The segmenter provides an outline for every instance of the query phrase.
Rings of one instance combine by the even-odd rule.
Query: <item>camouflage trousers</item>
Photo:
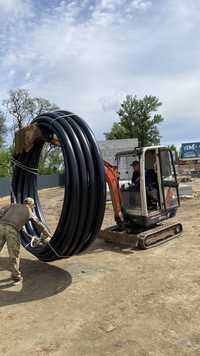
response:
[[[20,270],[19,272],[20,253],[20,249],[19,234],[15,228],[9,225],[0,224],[0,253],[3,248],[6,242],[9,256],[9,263],[11,274],[14,277],[20,277],[21,275]]]

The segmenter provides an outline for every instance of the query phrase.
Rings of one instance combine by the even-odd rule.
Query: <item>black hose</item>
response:
[[[88,125],[80,118],[72,113],[64,111],[56,111],[38,116],[33,123],[38,125],[45,135],[49,137],[55,133],[60,142],[64,158],[65,172],[65,190],[62,211],[58,224],[50,243],[43,246],[35,247],[31,247],[30,242],[30,235],[39,236],[39,233],[29,221],[21,233],[21,242],[25,248],[42,261],[52,261],[61,258],[68,257],[81,252],[87,248],[95,238],[100,229],[104,215],[106,198],[106,189],[104,167],[100,152],[94,136]],[[29,196],[35,200],[35,213],[40,220],[45,223],[45,222],[37,190],[37,176],[35,173],[39,163],[40,156],[44,142],[35,144],[29,152],[20,154],[14,158],[23,165],[15,165],[12,180],[12,188],[17,202],[22,203],[25,198]],[[29,167],[29,170],[24,170],[23,166]]]

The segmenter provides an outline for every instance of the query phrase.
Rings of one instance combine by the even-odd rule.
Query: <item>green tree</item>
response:
[[[0,149],[0,177],[10,176],[10,162],[11,154],[11,150],[10,148]]]
[[[25,126],[29,124],[34,118],[41,114],[45,112],[54,111],[59,109],[59,107],[45,98],[37,97],[33,97],[28,90],[24,89],[17,89],[15,90],[10,90],[8,98],[2,102],[2,117],[6,116],[12,120],[11,132],[12,132],[14,138],[15,131],[21,129]],[[52,145],[45,145],[42,154],[40,162],[39,169],[40,174],[50,174],[59,171],[60,167],[59,163],[61,159],[61,155],[58,151],[58,148]],[[1,114],[0,116],[0,135],[1,133]],[[1,134],[0,136],[0,145],[1,143]]]
[[[122,103],[118,112],[120,120],[119,122],[113,124],[111,131],[105,134],[107,140],[112,139],[137,138],[139,146],[143,147],[143,146],[159,144],[160,142],[160,135],[158,126],[164,119],[159,113],[152,114],[158,110],[158,109],[162,104],[157,97],[153,96],[146,96],[142,99],[138,99],[137,96],[127,95],[125,99]]]
[[[48,144],[45,144],[42,151],[39,164],[39,174],[45,175],[48,174],[59,173],[63,173],[64,169],[64,163],[62,151],[60,147],[56,147]]]
[[[176,147],[173,143],[172,145],[168,145],[168,147],[172,152],[174,161],[177,162],[178,160],[178,152]]]
[[[168,148],[172,151],[176,151],[177,153],[177,149],[175,145],[173,143],[172,145],[168,145]]]
[[[2,147],[5,142],[5,136],[7,131],[6,124],[6,118],[3,112],[1,110],[0,113],[0,148],[2,148]]]
[[[59,107],[53,103],[46,99],[39,97],[32,97],[29,91],[25,89],[17,89],[15,90],[10,90],[8,98],[2,102],[2,109],[3,113],[8,115],[12,119],[13,123],[12,127],[11,127],[14,132],[18,129],[22,128],[26,125],[30,123],[30,121],[38,115],[45,112],[49,111],[53,111],[59,109]]]

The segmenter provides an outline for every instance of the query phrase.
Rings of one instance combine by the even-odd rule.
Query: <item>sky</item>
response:
[[[141,98],[145,95],[156,95],[163,104],[159,111],[165,119],[160,128],[163,144],[178,144],[182,142],[200,141],[200,1],[194,0],[81,0],[74,1],[68,0],[0,0],[0,100],[6,99],[10,89],[23,88],[29,89],[32,95],[44,97],[57,104],[63,109],[69,110],[79,115],[86,120],[94,131],[97,139],[104,139],[104,132],[109,131],[113,123],[118,120],[117,111],[121,102],[127,94],[136,95]]]

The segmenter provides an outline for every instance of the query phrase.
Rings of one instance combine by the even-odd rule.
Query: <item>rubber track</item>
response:
[[[48,245],[36,248],[26,247],[26,249],[42,261],[51,261],[77,254],[86,249],[94,240],[100,229],[104,215],[106,198],[106,187],[103,161],[93,133],[85,121],[72,113],[65,111],[56,111],[38,116],[33,122],[37,124],[44,132],[55,133],[60,141],[64,159],[65,171],[65,190],[62,210],[58,225],[50,243],[52,248]],[[12,187],[18,203],[22,203],[27,196],[33,197],[36,204],[35,213],[41,221],[45,222],[39,199],[37,188],[37,176],[27,172],[16,166],[14,169],[12,180]],[[38,167],[40,156],[44,143],[34,145],[32,150],[17,156],[17,160],[30,167],[34,168]],[[21,235],[21,241],[24,247],[31,241],[27,234],[40,236],[29,221]]]
[[[175,224],[161,225],[161,226],[142,233],[138,235],[139,247],[142,249],[150,249],[150,248],[158,246],[177,237],[181,234],[183,229],[182,224],[178,223],[173,223]]]

